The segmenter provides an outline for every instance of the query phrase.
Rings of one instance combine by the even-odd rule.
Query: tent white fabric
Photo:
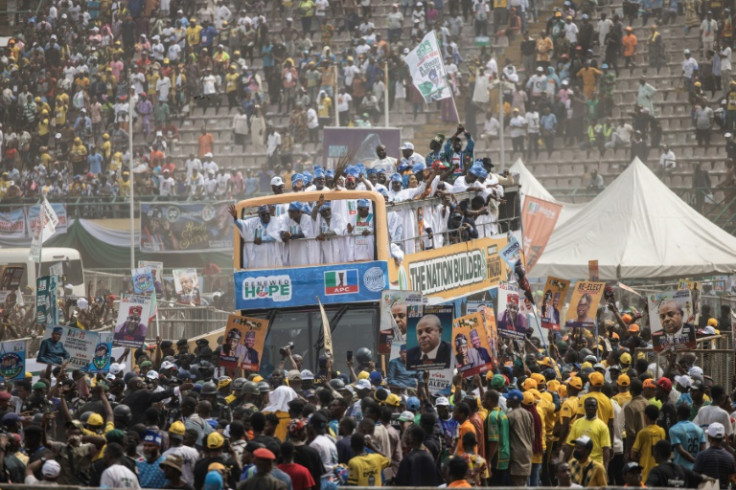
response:
[[[672,278],[707,274],[732,273],[736,270],[736,238],[723,230],[693,209],[673,192],[640,160],[636,159],[623,173],[572,219],[555,229],[542,256],[530,273],[532,277],[553,276],[572,279],[588,278],[588,260],[598,260],[600,280],[643,278]]]
[[[581,210],[587,203],[565,203],[557,200],[536,178],[532,173],[524,164],[521,159],[517,159],[515,163],[509,168],[510,172],[519,175],[519,185],[523,196],[529,195],[529,196],[562,205],[559,217],[555,227],[556,228],[571,218]]]

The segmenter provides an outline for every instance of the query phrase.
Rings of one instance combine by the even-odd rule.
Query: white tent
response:
[[[584,207],[588,203],[566,203],[558,201],[536,178],[528,168],[524,164],[521,159],[517,159],[515,163],[509,169],[511,173],[519,175],[519,185],[522,196],[529,196],[562,205],[559,217],[555,227],[556,228],[571,218]]]
[[[635,160],[623,173],[572,219],[555,229],[544,252],[529,275],[535,277],[553,276],[572,279],[588,278],[588,260],[598,260],[600,280],[643,278],[672,278],[711,274],[733,273],[736,269],[736,238],[709,221],[677,196],[639,160]]]

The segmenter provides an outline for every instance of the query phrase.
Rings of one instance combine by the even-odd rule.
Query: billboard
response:
[[[373,161],[377,159],[375,150],[378,145],[385,145],[387,156],[395,158],[398,162],[401,158],[400,149],[401,131],[397,128],[337,128],[325,127],[324,132],[324,163],[326,169],[335,169],[340,159],[352,154],[351,163],[363,164],[368,168]]]
[[[232,219],[228,212],[229,201],[217,203],[141,203],[140,238],[140,251],[145,252],[199,252],[232,250],[233,234]]]

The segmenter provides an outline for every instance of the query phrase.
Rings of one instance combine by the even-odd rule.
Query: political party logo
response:
[[[176,222],[180,219],[181,215],[181,209],[177,206],[168,206],[165,210],[165,216],[167,220],[172,223]]]
[[[244,301],[269,299],[275,302],[286,302],[291,300],[292,296],[292,285],[291,278],[287,275],[280,275],[276,276],[261,276],[254,278],[247,278],[243,280],[242,287],[242,298]]]
[[[528,204],[528,211],[531,213],[537,213],[539,210],[539,204],[536,202],[530,201]]]
[[[103,370],[107,368],[110,361],[110,353],[108,345],[105,343],[98,343],[95,349],[95,354],[92,360],[94,367],[98,370]]]
[[[205,205],[203,209],[202,210],[202,220],[206,222],[208,222],[212,220],[216,215],[216,210],[214,206],[210,205]]]
[[[341,270],[324,272],[325,295],[335,295],[356,293],[359,291],[358,270],[356,269],[351,269],[349,270]]]
[[[4,379],[8,380],[16,378],[20,374],[24,367],[24,362],[20,355],[13,352],[7,352],[0,355],[0,373]]]
[[[151,274],[140,274],[135,277],[135,285],[134,287],[136,291],[148,291],[153,289],[153,279]]]
[[[383,271],[380,267],[373,267],[368,269],[364,274],[363,282],[367,289],[373,292],[383,291],[385,287],[385,275]]]

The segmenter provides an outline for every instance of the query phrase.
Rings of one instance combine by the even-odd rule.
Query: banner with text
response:
[[[387,290],[382,292],[381,296],[380,319],[378,353],[381,354],[391,354],[391,359],[398,356],[398,349],[396,349],[396,356],[393,355],[393,344],[395,340],[396,345],[405,344],[408,313],[426,303],[426,298],[419,293],[412,291]]]
[[[140,238],[140,250],[144,252],[192,252],[219,251],[232,250],[233,234],[232,219],[228,212],[229,202],[220,202],[212,204],[192,203],[141,203]]]
[[[151,318],[155,310],[154,304],[156,296],[136,295],[124,295],[124,296],[120,302],[114,336],[113,338],[115,345],[137,348],[143,345],[146,337],[147,329],[151,322]]]
[[[455,357],[457,371],[464,377],[470,377],[492,370],[493,366],[488,339],[485,328],[483,314],[477,312],[454,319],[452,332],[453,338],[453,350]]]
[[[234,273],[236,310],[315,305],[317,296],[323,304],[338,304],[380,300],[382,291],[388,287],[387,263],[382,261],[373,261],[331,266],[322,266],[269,270],[239,271]]]
[[[544,294],[541,309],[541,327],[553,330],[560,330],[561,320],[561,308],[565,303],[568,290],[570,285],[570,281],[549,276],[544,287]]]
[[[220,356],[220,365],[229,368],[241,368],[245,371],[259,372],[259,361],[262,357],[264,344],[268,331],[269,323],[268,319],[241,316],[230,313],[225,332],[225,339],[222,345]]]
[[[5,341],[0,343],[0,378],[5,382],[13,380],[24,379],[25,375],[26,340],[17,340],[15,341]]]
[[[68,361],[67,368],[70,372],[76,369],[86,370],[94,358],[95,350],[100,338],[99,333],[72,327],[48,325],[40,345],[37,357],[37,362],[53,365],[61,365],[64,361]]]
[[[419,91],[427,104],[444,99],[452,97],[452,90],[447,81],[447,75],[435,31],[431,30],[424,37],[417,47],[410,51],[405,58],[414,85]]]
[[[578,327],[591,328],[595,327],[596,316],[599,304],[604,292],[605,283],[588,281],[578,281],[574,287],[565,320],[565,326],[569,328],[574,328]]]
[[[526,195],[522,209],[523,251],[526,263],[526,271],[531,271],[543,252],[553,231],[559,217],[562,207],[560,204],[554,203]]]
[[[58,324],[58,311],[57,294],[58,280],[57,276],[45,276],[37,279],[36,302],[36,324],[45,326]]]

